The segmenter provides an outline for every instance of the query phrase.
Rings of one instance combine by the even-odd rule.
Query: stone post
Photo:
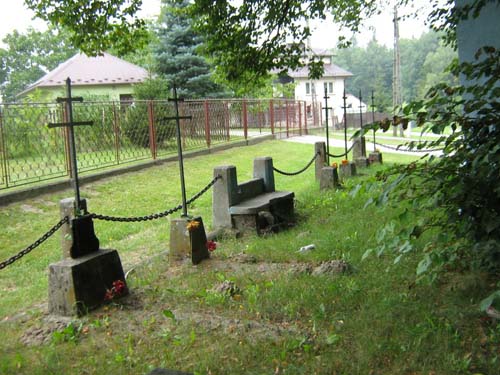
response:
[[[319,155],[316,157],[315,164],[315,176],[316,180],[320,180],[323,167],[325,166],[326,160],[326,149],[325,142],[316,142],[315,145],[315,156],[319,151]]]
[[[321,190],[336,188],[340,186],[338,172],[336,167],[324,167],[321,172],[320,189]]]
[[[355,137],[353,141],[354,142],[353,153],[353,158],[355,163],[358,168],[365,167],[369,166],[369,160],[366,156],[366,144],[365,137],[363,136],[361,137]]]
[[[340,166],[340,171],[343,178],[352,177],[357,175],[356,165],[355,163],[349,162],[350,163],[342,164]]]
[[[379,152],[379,151],[375,151],[369,154],[369,160],[370,164],[378,163],[382,164],[383,162],[382,153]]]
[[[262,178],[264,182],[264,192],[275,192],[275,186],[273,165],[273,161],[271,157],[258,157],[254,159],[253,170],[253,178]]]
[[[60,201],[60,216],[62,220],[66,215],[69,219],[68,222],[64,224],[61,228],[61,243],[63,258],[70,258],[70,254],[73,243],[73,240],[71,224],[71,220],[75,218],[75,206],[76,201],[74,197],[70,198],[65,198]],[[86,201],[83,199],[81,199],[82,204],[86,206]]]
[[[221,166],[214,169],[214,177],[220,175],[221,177],[213,186],[212,224],[214,228],[232,228],[231,216],[228,208],[238,203],[238,193],[237,174],[235,166]]]
[[[182,260],[190,255],[191,250],[189,233],[187,227],[189,220],[187,217],[182,217],[180,218],[172,218],[170,222],[169,252],[169,259],[172,261]]]
[[[365,157],[366,159],[366,144],[365,137],[355,137],[353,140],[354,146],[352,151],[353,153],[353,159],[355,160],[358,158]]]

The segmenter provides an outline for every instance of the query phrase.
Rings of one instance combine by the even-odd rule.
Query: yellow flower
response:
[[[339,165],[335,162],[331,164],[332,167],[336,169],[338,166]]]
[[[193,220],[194,221],[189,221],[187,225],[187,230],[191,232],[195,230],[199,227],[200,223],[199,221]]]
[[[349,162],[347,159],[343,159],[345,160],[342,160],[342,165],[346,165],[350,163]]]

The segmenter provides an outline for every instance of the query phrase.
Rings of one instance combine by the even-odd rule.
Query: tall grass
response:
[[[249,236],[239,239],[223,238],[210,260],[196,266],[171,264],[161,255],[135,267],[128,280],[131,296],[91,313],[49,336],[49,343],[26,346],[20,341],[25,334],[48,325],[38,304],[45,300],[47,263],[61,257],[56,239],[1,272],[2,307],[0,372],[25,374],[143,374],[155,367],[174,368],[199,374],[493,374],[498,373],[500,326],[483,321],[475,305],[485,282],[481,275],[466,275],[450,272],[435,285],[415,284],[414,272],[417,260],[410,256],[396,267],[389,257],[361,259],[366,249],[374,246],[377,231],[398,209],[365,208],[365,202],[377,190],[353,192],[352,187],[370,178],[376,168],[362,171],[364,175],[345,181],[344,190],[320,192],[312,169],[297,177],[275,176],[277,189],[295,191],[297,200],[297,225],[286,232],[263,237]],[[141,215],[171,207],[179,202],[176,164],[172,163],[85,186],[84,191],[91,211],[119,215]],[[272,156],[276,167],[286,170],[298,170],[312,157],[314,146],[275,141],[186,161],[188,195],[193,194],[211,179],[214,165],[236,164],[240,182],[251,178],[252,159],[256,156]],[[167,248],[168,220],[150,223],[134,224],[97,223],[96,230],[104,246],[118,249],[126,268]],[[57,219],[57,203],[64,193],[12,205],[2,211],[0,221],[9,230],[2,232],[2,258],[17,248],[21,238],[27,242],[50,222]],[[323,261],[343,259],[349,263],[350,271],[343,274],[317,276],[297,271],[297,265],[315,266]],[[189,213],[201,215],[210,226],[211,197],[209,193],[196,202]],[[241,290],[233,296],[217,292],[212,288],[225,280],[234,282]],[[242,252],[254,257],[255,263],[241,263],[233,257]],[[300,247],[311,243],[316,245],[315,250],[305,253],[296,252]],[[42,212],[29,214],[24,211],[28,205]],[[25,225],[28,214],[33,226]]]

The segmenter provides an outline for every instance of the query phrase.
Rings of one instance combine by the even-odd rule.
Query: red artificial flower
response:
[[[104,299],[106,301],[111,301],[114,297],[114,293],[111,289],[107,289],[105,294]]]
[[[217,247],[216,242],[212,241],[207,241],[206,245],[208,250],[211,252],[213,252]]]
[[[126,288],[125,283],[121,280],[117,280],[113,282],[113,289],[116,295],[120,295],[123,294]]]

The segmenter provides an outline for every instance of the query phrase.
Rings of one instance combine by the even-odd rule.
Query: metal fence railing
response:
[[[73,109],[74,121],[93,121],[93,126],[80,126],[75,129],[79,171],[84,173],[137,161],[159,158],[176,154],[175,122],[165,120],[173,115],[173,103],[167,101],[89,102],[74,102]],[[224,100],[197,100],[181,102],[179,108],[182,116],[192,116],[191,120],[181,120],[181,133],[183,149],[187,151],[212,147],[214,145],[245,139],[262,134],[274,134],[280,137],[287,137],[307,133],[308,129],[320,126],[321,121],[320,106],[311,106],[302,101],[277,99],[267,100],[245,99],[228,99]],[[68,122],[66,107],[56,103],[16,103],[12,104],[0,104],[0,190],[26,185],[57,178],[68,178],[71,174],[69,155],[68,128],[48,129],[47,123]]]

